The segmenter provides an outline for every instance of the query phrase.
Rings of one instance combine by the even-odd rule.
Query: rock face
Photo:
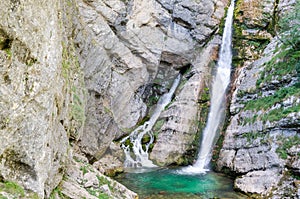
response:
[[[66,173],[64,179],[52,194],[53,197],[58,199],[61,198],[87,198],[92,199],[103,198],[126,199],[136,199],[138,198],[137,194],[127,189],[126,187],[102,174],[95,168],[87,162],[87,159],[75,153],[75,160],[70,164],[66,168]]]
[[[0,197],[15,198],[48,198],[53,190],[72,169],[70,165],[72,161],[70,144],[69,140],[76,142],[82,134],[86,116],[86,86],[75,48],[73,35],[74,31],[74,17],[78,11],[75,2],[45,1],[21,1],[4,1],[0,7],[1,16],[0,23],[0,127]],[[128,196],[123,198],[135,198],[136,194],[115,183],[109,189],[104,185],[99,192],[110,192],[111,197],[122,199],[122,192],[128,191]],[[72,189],[73,193],[72,197],[76,198],[80,196]],[[71,184],[63,188],[67,191],[72,188]],[[17,189],[16,192],[10,188],[4,188],[11,186]]]
[[[299,110],[299,95],[300,91],[297,83],[299,80],[296,68],[296,64],[291,60],[284,62],[285,57],[284,53],[289,51],[285,48],[277,37],[271,38],[271,29],[263,30],[259,27],[266,27],[266,24],[271,23],[267,13],[273,10],[277,15],[284,16],[283,10],[288,10],[285,3],[280,1],[279,6],[271,1],[265,1],[261,2],[255,1],[240,1],[236,11],[236,16],[237,23],[235,28],[239,30],[235,32],[235,42],[246,45],[236,47],[237,53],[235,64],[241,67],[237,70],[237,77],[234,83],[232,98],[230,105],[230,117],[228,126],[225,132],[223,144],[217,164],[217,170],[229,171],[237,177],[235,181],[235,187],[243,192],[251,194],[257,194],[263,197],[270,197],[281,198],[285,196],[294,197],[299,197],[295,178],[291,177],[297,175],[297,171],[294,170],[300,157],[296,153],[300,146],[299,139],[300,114]],[[279,189],[288,184],[294,184],[284,191]],[[268,46],[264,43],[268,40]],[[279,52],[275,48],[280,48]],[[265,50],[261,54],[261,49]],[[288,52],[287,56],[292,56]],[[241,56],[246,56],[241,60]],[[253,16],[250,20],[249,16]],[[253,43],[249,42],[250,39]]]
[[[93,160],[97,160],[103,156],[111,142],[130,132],[136,124],[144,118],[147,114],[151,114],[151,107],[156,99],[168,90],[172,82],[178,73],[190,68],[192,72],[188,74],[176,95],[174,105],[170,106],[161,118],[170,120],[157,132],[162,132],[157,139],[157,144],[154,148],[151,158],[161,165],[166,165],[180,161],[181,156],[190,148],[197,131],[198,108],[197,101],[204,85],[210,81],[205,77],[210,71],[209,65],[214,61],[215,57],[209,58],[209,53],[215,53],[219,40],[214,38],[215,43],[206,44],[213,36],[223,15],[227,1],[157,1],[153,0],[137,1],[94,1],[77,1],[79,17],[74,19],[75,29],[74,41],[77,47],[80,62],[85,74],[85,81],[88,91],[85,128],[79,139],[81,148]],[[174,151],[170,150],[164,150],[165,148],[174,149],[174,143],[166,141],[167,135],[174,131],[172,139],[183,140],[181,146]],[[203,51],[195,51],[195,48],[206,46]],[[205,61],[200,60],[201,56],[205,56]],[[157,156],[166,156],[166,160]]]
[[[82,149],[88,154],[96,158],[101,157],[107,148],[114,139],[119,137],[121,132],[134,126],[141,118],[145,116],[146,106],[136,92],[140,86],[144,84],[148,78],[148,74],[141,60],[132,53],[119,39],[114,33],[101,13],[91,5],[86,2],[78,2],[78,13],[81,17],[73,23],[76,25],[74,41],[78,47],[79,53],[79,61],[85,73],[85,82],[87,86],[88,94],[86,112],[86,119],[84,133],[80,138]],[[120,2],[124,10],[125,8],[124,2]],[[102,6],[97,4],[97,8]]]
[[[186,82],[182,87],[178,89],[178,93],[175,98],[173,103],[162,113],[160,121],[164,122],[159,131],[157,141],[150,155],[150,157],[156,164],[165,166],[174,163],[181,164],[185,163],[183,157],[186,152],[190,150],[192,145],[195,140],[198,141],[196,137],[199,130],[200,113],[199,111],[201,106],[200,102],[201,98],[201,93],[203,92],[209,81],[209,77],[207,77],[211,69],[208,65],[215,61],[213,56],[217,51],[220,40],[215,39],[210,43],[208,44],[193,63],[193,68],[190,73],[183,77]]]
[[[5,1],[0,7],[2,15],[0,22],[0,57],[1,61],[0,88],[0,124],[1,128],[0,155],[0,181],[15,181],[25,188],[38,194],[41,198],[48,197],[53,189],[61,182],[64,171],[73,170],[67,166],[72,159],[70,155],[71,149],[70,144],[87,155],[89,161],[93,162],[103,157],[103,161],[95,162],[95,165],[109,171],[105,163],[119,153],[119,146],[111,142],[127,134],[150,113],[155,102],[151,97],[157,98],[167,92],[177,73],[184,73],[184,78],[172,104],[164,113],[161,119],[165,121],[162,127],[157,129],[161,134],[157,139],[157,145],[153,150],[152,158],[161,165],[167,165],[175,162],[182,164],[181,156],[191,148],[198,128],[197,119],[199,118],[198,101],[203,88],[207,86],[209,81],[207,77],[216,58],[215,53],[220,42],[220,38],[214,36],[224,12],[227,1],[210,0],[197,2],[184,0],[176,1],[136,1],[106,0],[100,1],[86,0],[38,2],[34,0],[26,1]],[[183,140],[178,151],[164,150],[165,159],[161,158],[160,148],[166,139],[166,135],[173,132],[171,140]],[[120,163],[122,159],[116,159],[116,168]],[[174,147],[174,143],[169,143],[170,149]],[[203,50],[194,50],[203,46]],[[104,186],[102,192],[108,189]],[[70,187],[64,186],[65,191]]]
[[[64,81],[61,75],[62,51],[58,12],[58,1],[39,1],[39,3],[32,1],[6,1],[1,3],[0,10],[1,14],[0,27],[1,46],[0,51],[0,144],[0,172],[1,179],[16,181],[27,189],[34,191],[42,198],[45,192],[49,194],[54,187],[58,184],[62,176],[60,172],[66,159],[68,144],[68,139],[67,134],[61,122],[65,117],[64,113],[66,109],[63,105],[65,101]]]
[[[200,131],[205,122],[205,113],[208,108],[210,76],[216,61],[220,37],[217,33],[228,0],[206,0],[198,1],[178,0],[76,0],[60,1],[13,0],[2,2],[0,6],[1,17],[0,22],[0,189],[0,197],[59,198],[63,195],[72,198],[97,198],[101,197],[124,198],[137,198],[136,194],[101,174],[113,175],[122,171],[123,154],[117,141],[130,132],[150,115],[158,98],[168,91],[175,77],[181,72],[182,79],[173,99],[163,112],[154,128],[155,142],[150,157],[157,165],[187,164],[196,153]],[[232,98],[230,104],[230,116],[216,168],[221,171],[228,171],[236,176],[235,187],[243,192],[268,197],[271,191],[274,197],[299,197],[299,181],[294,178],[300,174],[299,150],[300,146],[299,129],[299,71],[289,63],[296,56],[281,44],[274,30],[277,16],[282,17],[296,1],[276,0],[264,1],[250,0],[246,1],[238,0],[235,15],[235,52],[236,78],[232,88]],[[13,181],[26,189],[14,195],[1,188]],[[72,157],[73,151],[82,152],[86,157],[76,154]]]

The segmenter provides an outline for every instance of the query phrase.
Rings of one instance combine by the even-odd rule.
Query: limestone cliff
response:
[[[227,1],[160,1],[156,0],[138,1],[91,1],[78,1],[78,17],[74,22],[76,26],[73,37],[79,54],[79,61],[84,71],[88,93],[84,134],[79,137],[79,144],[83,152],[88,155],[91,163],[100,159],[108,152],[108,148],[112,142],[131,132],[136,125],[149,117],[153,106],[161,95],[167,92],[172,82],[178,73],[185,74],[172,103],[162,115],[160,120],[156,126],[156,141],[150,157],[159,165],[168,165],[174,163],[181,164],[186,161],[182,157],[189,150],[195,150],[195,138],[198,131],[199,110],[199,100],[204,87],[208,87],[210,72],[216,58],[217,49],[221,39],[213,34],[218,30],[218,25],[223,15]],[[124,160],[119,156],[116,161],[120,163]]]
[[[157,164],[164,165],[186,163],[187,159],[196,149],[201,106],[206,103],[211,70],[217,58],[217,53],[220,37],[216,35],[227,1],[208,0],[204,1],[170,1],[152,0],[148,1],[98,0],[34,1],[17,0],[4,2],[0,7],[2,15],[0,22],[0,56],[1,60],[0,115],[1,132],[0,137],[0,180],[1,194],[5,197],[61,197],[61,194],[73,198],[72,190],[82,197],[103,193],[114,197],[118,197],[113,190],[101,190],[95,180],[101,175],[93,170],[95,166],[102,171],[101,160],[122,162],[120,147],[114,141],[129,133],[136,125],[147,117],[160,96],[167,92],[173,80],[178,73],[183,74],[183,79],[173,101],[165,111],[156,127],[158,135],[151,157]],[[91,186],[78,182],[85,181],[86,167],[94,174],[88,174],[96,184]],[[9,185],[17,188],[21,186],[27,190],[10,194]],[[88,160],[78,161],[72,157],[82,153],[87,156]],[[135,198],[136,194],[129,192],[123,198]],[[89,164],[97,161],[93,166]],[[202,97],[202,91],[206,97]]]
[[[299,62],[298,50],[282,43],[282,35],[275,34],[278,27],[277,21],[291,11],[295,2],[281,1],[253,1],[238,1],[235,13],[235,31],[234,42],[236,53],[234,62],[237,67],[235,80],[233,86],[228,125],[224,133],[223,144],[217,164],[217,169],[236,175],[235,188],[249,194],[257,194],[257,197],[270,198],[280,198],[284,197],[299,198],[299,190],[299,143],[300,112],[299,103],[299,70],[297,66]]]
[[[136,194],[128,190],[116,182],[106,178],[94,168],[86,162],[78,161],[78,164],[73,158],[73,150],[70,145],[82,134],[86,116],[85,112],[86,102],[86,85],[80,63],[78,58],[73,35],[74,27],[73,20],[78,10],[77,3],[70,1],[25,1],[2,1],[0,8],[1,15],[0,24],[0,132],[0,198],[60,198],[64,196],[77,198],[83,195],[87,198],[94,198],[101,194],[106,197],[123,198],[136,198]],[[86,185],[78,183],[79,177],[89,182],[91,178],[99,180],[95,185]],[[85,167],[89,168],[86,172]],[[88,177],[84,176],[89,173]]]
[[[172,101],[163,112],[154,128],[155,140],[150,157],[156,164],[164,166],[175,164],[180,165],[190,163],[197,152],[201,130],[204,126],[209,105],[209,93],[211,77],[217,58],[222,23],[228,1],[207,0],[43,0],[6,0],[0,6],[0,197],[13,198],[97,198],[101,197],[120,198],[137,198],[136,194],[103,175],[122,171],[123,153],[117,140],[130,133],[137,125],[147,120],[160,96],[167,92],[177,74],[181,73],[183,77]],[[295,1],[279,0],[262,1],[252,0],[246,1],[238,0],[235,13],[234,60],[235,73],[232,84],[228,121],[217,163],[217,169],[236,176],[235,186],[238,190],[263,197],[299,197],[299,138],[299,63],[299,54],[292,54],[276,34],[276,22],[293,8]]]
[[[0,25],[1,48],[0,53],[1,60],[0,91],[0,147],[0,178],[6,180],[16,181],[25,187],[37,193],[42,198],[45,192],[48,196],[53,188],[58,184],[62,177],[61,171],[67,159],[68,137],[61,120],[64,120],[66,107],[64,104],[66,94],[61,70],[62,56],[62,48],[61,44],[62,40],[58,11],[60,4],[56,1],[41,1],[38,3],[35,1],[5,1],[1,3],[0,10],[1,14]]]

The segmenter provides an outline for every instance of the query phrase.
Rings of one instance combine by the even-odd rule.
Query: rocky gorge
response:
[[[151,147],[150,158],[156,165],[163,166],[191,164],[197,153],[202,130],[205,125],[209,104],[211,79],[218,56],[224,19],[229,2],[224,0],[52,0],[48,1],[24,0],[12,0],[1,3],[0,9],[0,89],[0,198],[138,198],[137,194],[108,177],[123,171],[124,155],[119,142],[135,128],[149,118],[160,96],[167,92],[178,73],[183,76],[171,102],[161,114],[153,129],[155,141]],[[275,0],[236,0],[233,46],[234,50],[232,81],[228,96],[228,111],[226,121],[213,154],[214,169],[234,177],[236,190],[257,198],[296,198],[300,196],[299,168],[300,130],[299,48],[294,48],[282,41],[287,33],[278,31],[279,21],[295,8],[299,1]],[[299,18],[294,23],[299,26]]]

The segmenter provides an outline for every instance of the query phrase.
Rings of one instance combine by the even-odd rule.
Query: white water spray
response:
[[[148,150],[150,146],[154,141],[154,137],[152,131],[152,129],[157,120],[164,109],[171,101],[174,93],[179,84],[182,75],[178,75],[174,81],[172,86],[169,91],[169,92],[162,95],[158,102],[154,111],[150,119],[142,125],[135,129],[130,135],[126,137],[121,140],[121,147],[123,148],[125,155],[125,159],[124,166],[127,167],[157,167],[153,163],[148,157]],[[146,145],[143,150],[142,143],[142,139],[147,133],[150,137],[150,141]],[[125,142],[128,138],[132,144],[132,153],[129,145],[125,146]],[[131,154],[133,154],[133,158]]]
[[[226,90],[228,85],[230,81],[231,65],[232,61],[232,52],[231,48],[232,40],[232,28],[234,5],[234,0],[232,0],[229,8],[227,14],[223,36],[222,41],[221,49],[219,53],[219,59],[217,65],[217,69],[216,74],[213,80],[211,99],[210,104],[211,104],[207,122],[206,126],[203,132],[202,141],[200,147],[201,147],[198,156],[196,163],[193,165],[182,169],[179,173],[188,174],[193,174],[204,173],[209,170],[207,167],[211,159],[213,146],[215,143],[215,139],[217,134],[224,115],[225,109],[225,102]]]

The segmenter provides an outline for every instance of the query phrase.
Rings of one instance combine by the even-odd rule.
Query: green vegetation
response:
[[[90,194],[97,197],[99,199],[110,199],[109,195],[105,194],[106,193],[98,192],[100,191],[92,188],[88,188],[86,189],[89,193]]]
[[[199,101],[201,103],[209,102],[210,98],[210,94],[209,89],[210,88],[206,87],[203,89],[203,93],[202,91]]]
[[[251,124],[258,120],[260,120],[264,122],[264,123],[268,121],[271,122],[278,121],[282,119],[287,117],[290,113],[299,112],[300,108],[300,104],[299,104],[286,108],[281,107],[281,108],[274,109],[268,112],[264,113],[260,115],[255,114],[250,118],[243,118],[243,120],[240,125],[244,125],[249,123]]]
[[[295,112],[299,112],[300,108],[300,104],[299,104],[292,107],[286,108],[287,109],[281,108],[272,110],[266,114],[265,114],[260,117],[263,122],[269,121],[271,122],[278,121],[283,118],[284,118],[289,114]]]
[[[225,114],[225,118],[223,126],[222,124],[222,129],[220,130],[219,137],[218,136],[217,141],[212,151],[212,161],[211,159],[212,166],[215,170],[217,167],[217,160],[219,160],[219,158],[220,152],[223,147],[223,141],[224,143],[226,129],[227,129],[230,123],[231,115],[230,117],[229,111],[226,111]],[[234,173],[227,168],[222,168],[222,172],[225,174],[229,175],[229,176],[233,174]]]
[[[248,101],[245,105],[244,109],[247,110],[257,111],[261,110],[264,112],[260,115],[255,115],[251,118],[244,118],[243,123],[252,123],[257,120],[274,122],[286,117],[289,114],[300,110],[300,104],[295,104],[287,108],[281,107],[269,111],[270,108],[282,102],[292,96],[299,98],[300,96],[300,30],[299,32],[300,24],[300,1],[297,1],[295,9],[279,20],[279,30],[276,32],[280,34],[279,38],[282,44],[276,49],[277,53],[270,61],[266,63],[264,69],[261,73],[256,83],[256,90],[250,93],[258,93],[259,88],[275,80],[282,82],[284,77],[287,78],[291,78],[288,76],[293,76],[297,75],[298,82],[291,86],[287,87],[283,87],[285,83],[282,83],[282,88],[279,88],[272,96],[264,97],[252,101]],[[241,92],[237,94],[240,97],[249,92]]]
[[[156,141],[158,135],[161,131],[161,129],[165,122],[165,119],[158,119],[154,125],[152,129],[153,134]]]
[[[295,72],[298,72],[298,79],[300,79],[299,75],[299,71],[300,65],[299,66],[300,58],[300,51],[295,51],[293,48],[283,49],[284,47],[282,45],[282,50],[267,63],[266,62],[265,68],[262,72],[259,79],[257,81],[255,86],[259,87],[264,83],[268,83],[273,79],[275,78],[280,81],[282,77],[288,74],[291,74]]]
[[[262,92],[257,90],[255,89],[257,88],[253,88],[251,89],[246,90],[248,91],[242,90],[238,90],[237,97],[241,98],[246,95],[248,94],[252,95],[250,94],[256,94],[257,93],[260,97],[262,94]]]
[[[8,59],[11,59],[12,55],[11,49],[5,49],[5,51],[8,57]]]
[[[109,199],[110,198],[107,194],[103,193],[99,193],[98,198],[101,199]]]
[[[150,107],[156,104],[157,104],[158,100],[159,100],[159,96],[155,94],[154,94],[152,95],[151,95],[147,101],[147,106]]]
[[[163,119],[158,119],[154,125],[153,128],[154,137],[155,136],[159,135],[158,134],[158,133],[162,127],[165,122],[165,120]]]
[[[84,175],[89,172],[94,172],[94,170],[92,166],[90,164],[86,163],[84,165],[80,167],[80,172],[81,170],[83,175]]]
[[[114,183],[112,187],[111,182],[112,181],[109,181],[106,177],[97,175],[97,178],[99,182],[99,185],[103,185],[107,184],[110,190],[113,191],[113,189]],[[112,197],[109,197],[106,193],[98,192],[98,198],[101,199],[108,199]]]
[[[97,179],[98,179],[100,185],[102,185],[107,184],[111,190],[112,186],[111,188],[111,183],[106,177],[97,175]]]
[[[219,158],[220,152],[222,148],[224,139],[224,133],[221,131],[219,138],[218,138],[216,143],[212,152],[212,158],[211,160],[212,166],[215,170],[217,166],[217,161]],[[228,124],[225,124],[223,128],[225,129],[225,125],[227,128]],[[225,171],[224,173],[226,173]]]
[[[81,97],[79,95],[81,91],[78,91],[78,88],[74,86],[73,86],[71,90],[72,95],[73,93],[73,98],[71,110],[71,114],[74,119],[79,122],[80,125],[83,125],[85,121],[86,117],[85,116],[85,103]]]
[[[257,99],[258,100],[248,101],[246,104],[244,109],[247,110],[257,110],[255,111],[262,110],[266,110],[270,108],[274,105],[281,102],[291,96],[293,96],[300,97],[300,85],[298,84],[295,85],[290,87],[285,87],[280,89],[274,93],[274,95]]]
[[[132,131],[139,126],[143,125],[145,122],[149,121],[150,117],[151,116],[147,115],[139,121],[136,125],[136,126],[132,128],[133,129],[129,131],[131,132]]]
[[[267,63],[264,72],[262,72],[261,76],[257,82],[257,86],[261,86],[261,83],[270,82],[274,76],[277,80],[281,80],[281,77],[287,74],[290,74],[294,72],[297,72],[298,79],[300,80],[300,30],[299,32],[300,26],[300,1],[296,1],[296,4],[293,10],[283,17],[278,21],[278,27],[276,27],[276,33],[282,44],[280,51],[271,61]]]
[[[186,152],[178,162],[181,165],[188,165],[193,164],[194,159],[195,160],[198,153],[199,147],[199,141],[205,127],[209,111],[209,104],[210,96],[209,87],[205,84],[203,89],[198,99],[199,116],[193,122],[192,127],[193,125],[193,130],[196,131],[194,134],[195,135],[192,142],[189,147],[189,148]]]
[[[247,142],[251,142],[257,139],[257,138],[261,138],[265,136],[264,135],[263,133],[254,132],[250,132],[248,133],[244,133],[242,136],[247,139]]]
[[[70,97],[69,118],[71,121],[71,126],[67,130],[72,138],[76,140],[80,132],[81,127],[84,125],[86,117],[85,116],[86,92],[87,92],[85,88],[84,81],[84,76],[82,71],[79,65],[79,62],[76,54],[74,45],[71,44],[67,45],[63,43],[62,59],[62,76],[64,77],[66,84],[66,90],[68,94],[69,92]]]
[[[298,0],[297,0],[295,6],[293,10],[289,12],[283,17],[279,20],[278,27],[278,35],[284,46],[291,47],[295,51],[299,51],[300,49],[300,30],[299,32],[300,24],[300,1]]]
[[[248,34],[246,31],[250,29],[259,31],[265,28],[260,26],[260,24],[252,24],[255,25],[250,27],[246,26],[250,23],[247,23],[248,20],[257,18],[261,18],[260,15],[262,14],[260,2],[258,1],[248,1],[236,0],[234,14],[234,21],[233,25],[234,29],[233,36],[233,42],[234,44],[233,49],[234,53],[233,60],[233,66],[238,68],[244,65],[244,62],[248,60],[253,60],[258,59],[265,48],[269,44],[270,40],[266,35],[252,34]],[[269,18],[271,17],[266,17]]]
[[[238,123],[242,125],[249,124],[253,124],[256,120],[257,122],[258,115],[254,114],[256,115],[251,116],[253,117],[248,117],[242,118],[242,120]]]
[[[6,192],[13,195],[16,198],[25,197],[25,192],[23,187],[14,182],[10,181],[6,181],[2,183],[0,183],[0,192]],[[1,197],[3,198],[7,198],[5,197],[0,195],[0,199]]]
[[[292,148],[291,147],[295,146],[300,145],[300,137],[296,135],[295,136],[289,137],[288,138],[284,137],[279,137],[278,139],[280,143],[278,149],[277,147],[276,151],[281,158],[283,159],[287,159],[288,157],[288,150]]]
[[[69,197],[68,197],[62,193],[60,185],[58,185],[52,192],[50,195],[49,199],[57,199],[56,195],[57,197],[58,195],[60,199],[69,199]]]
[[[0,199],[9,199],[1,194],[0,195]]]
[[[222,36],[224,31],[225,25],[227,14],[228,9],[229,5],[224,9],[225,14],[226,13],[222,19],[221,20],[219,26],[218,34],[221,36]],[[230,1],[227,2],[230,3]]]
[[[82,166],[81,165],[80,169],[82,172],[84,176],[87,172],[88,174],[88,169],[86,165]]]
[[[257,140],[259,141],[261,145],[266,144],[270,144],[272,141],[272,139],[271,139],[269,134],[264,132],[250,132],[242,134],[242,137],[247,139],[247,143],[252,145],[253,141]]]
[[[125,140],[124,144],[125,146],[129,146],[130,149],[132,149],[133,145],[133,143],[131,143],[130,138],[129,138]]]

